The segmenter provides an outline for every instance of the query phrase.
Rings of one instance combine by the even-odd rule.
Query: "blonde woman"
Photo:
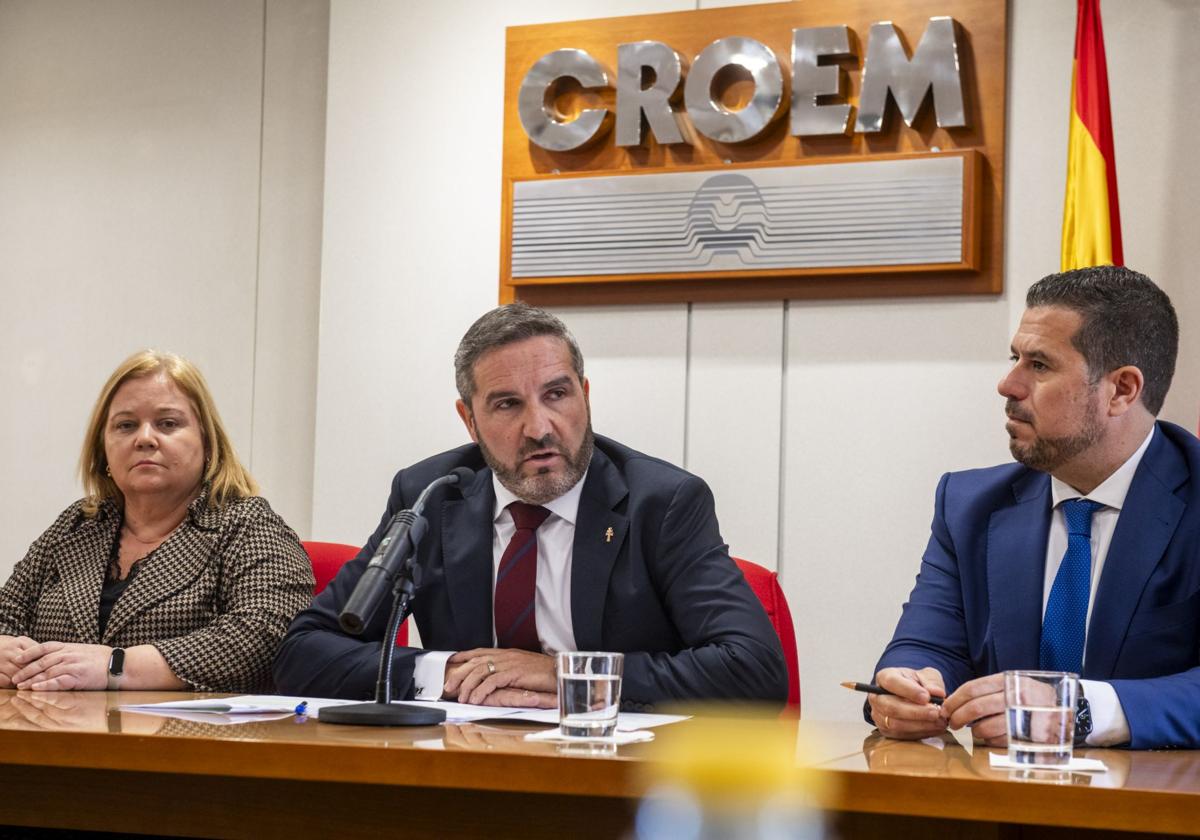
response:
[[[0,592],[0,688],[44,690],[99,689],[181,689],[244,692],[270,690],[270,663],[289,622],[311,599],[313,581],[310,564],[295,533],[275,514],[234,452],[202,375],[191,363],[175,355],[146,350],[129,357],[108,378],[92,411],[79,464],[86,497],[68,507],[31,547]]]

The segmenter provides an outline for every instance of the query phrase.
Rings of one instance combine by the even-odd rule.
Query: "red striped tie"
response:
[[[541,648],[537,632],[535,607],[537,563],[537,543],[536,530],[551,513],[545,508],[515,501],[507,507],[513,518],[516,529],[502,556],[497,573],[494,600],[494,613],[498,647],[523,649],[540,652]]]

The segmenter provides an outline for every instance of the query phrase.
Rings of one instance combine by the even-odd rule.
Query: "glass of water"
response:
[[[1009,759],[1012,763],[1050,768],[1068,765],[1072,759],[1078,686],[1078,677],[1074,673],[1042,671],[1006,671],[1004,675]]]
[[[560,731],[565,737],[606,738],[615,735],[620,699],[623,664],[623,653],[583,651],[579,652],[561,652],[557,654],[557,668],[560,721]]]

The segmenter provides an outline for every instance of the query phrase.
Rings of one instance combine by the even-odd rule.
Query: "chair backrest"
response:
[[[315,581],[314,596],[322,592],[333,579],[344,564],[355,557],[361,549],[347,544],[313,541],[304,541],[302,544],[311,562]],[[408,623],[407,618],[399,630],[397,636],[397,645],[406,646],[408,637],[407,627]]]
[[[791,615],[785,596],[778,580],[778,574],[750,561],[734,557],[735,562],[744,575],[753,592],[761,602],[781,642],[788,672],[788,704],[795,713],[799,713],[801,698],[796,637]]]

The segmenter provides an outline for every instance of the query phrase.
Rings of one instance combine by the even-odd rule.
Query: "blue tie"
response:
[[[1091,521],[1093,512],[1105,505],[1086,499],[1077,498],[1063,502],[1062,506],[1068,530],[1068,545],[1052,586],[1043,621],[1040,648],[1039,667],[1048,670],[1081,673],[1086,633],[1086,619],[1091,585]]]

